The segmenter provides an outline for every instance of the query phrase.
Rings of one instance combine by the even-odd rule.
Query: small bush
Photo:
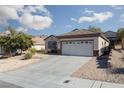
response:
[[[33,55],[31,52],[27,52],[24,56],[24,59],[31,59]]]
[[[34,55],[36,52],[35,48],[31,48],[27,51],[29,51]]]

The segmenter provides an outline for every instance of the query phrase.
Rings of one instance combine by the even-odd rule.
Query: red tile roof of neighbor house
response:
[[[41,45],[45,44],[44,39],[47,37],[45,36],[34,36],[32,39],[32,40],[34,43],[35,44]]]

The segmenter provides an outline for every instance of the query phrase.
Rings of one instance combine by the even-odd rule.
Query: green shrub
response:
[[[24,56],[24,59],[31,59],[33,55],[31,52],[27,52]]]
[[[30,48],[28,51],[32,53],[34,55],[36,52],[35,48]]]

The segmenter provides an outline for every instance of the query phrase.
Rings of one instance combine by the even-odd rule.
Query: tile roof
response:
[[[116,39],[117,35],[116,37],[116,32],[110,31],[108,31],[103,34],[107,37],[115,37]]]
[[[32,38],[33,41],[35,45],[37,45],[35,44],[41,45],[45,44],[44,39],[47,37],[45,36],[36,36]]]
[[[95,32],[85,29],[75,29],[70,32],[66,33],[56,36],[58,38],[62,38],[66,37],[66,38],[70,37],[74,37],[79,36],[83,37],[84,36],[89,37],[93,36],[91,37],[100,36],[103,38],[107,41],[109,42],[109,41],[106,37],[103,32]]]
[[[86,29],[79,29],[81,30],[77,29],[75,29],[70,32],[59,35],[57,36],[65,36],[76,35],[80,35],[93,34],[99,34],[101,32],[96,32],[90,31]]]

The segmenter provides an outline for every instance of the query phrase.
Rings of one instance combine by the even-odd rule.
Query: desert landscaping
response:
[[[48,55],[40,53],[36,53],[31,59],[26,60],[22,59],[24,58],[24,54],[20,55],[7,58],[3,59],[0,59],[0,72],[5,72],[19,69],[20,68],[30,65],[35,63],[42,62],[41,60],[43,60],[48,57]]]
[[[111,50],[111,51],[110,55],[106,55],[100,58],[100,60],[99,60],[96,58],[95,57],[93,58],[87,63],[81,67],[75,72],[71,75],[74,77],[82,78],[101,81],[105,81],[109,82],[118,83],[124,84],[124,54],[122,50],[118,49],[115,49]]]

